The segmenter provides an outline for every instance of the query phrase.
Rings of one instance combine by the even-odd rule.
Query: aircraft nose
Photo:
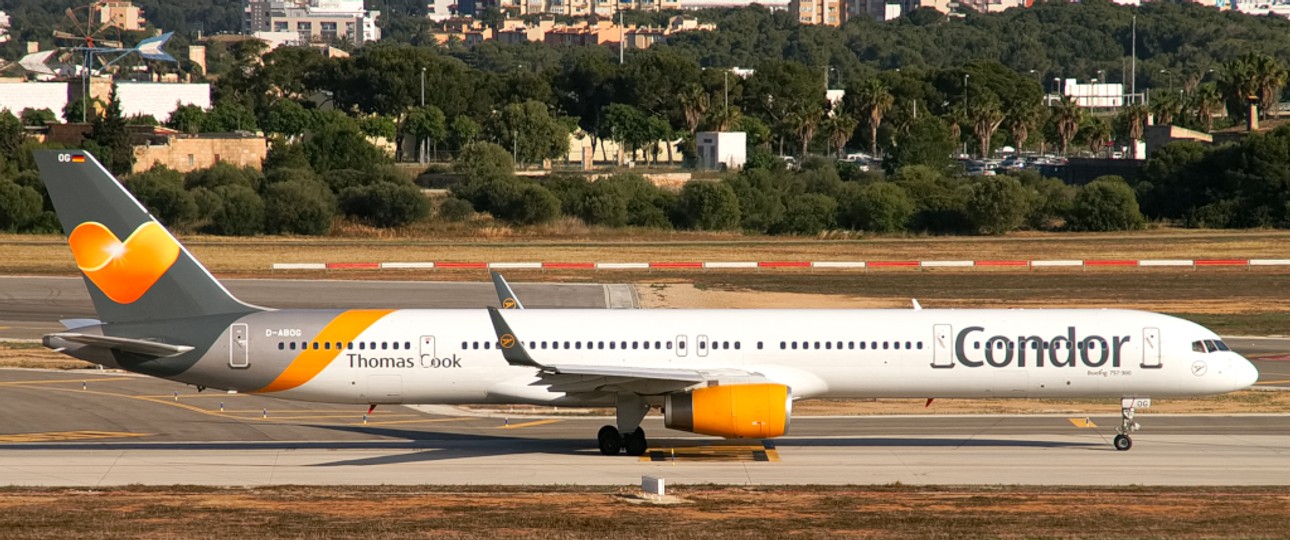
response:
[[[1238,355],[1234,355],[1229,364],[1229,371],[1227,375],[1232,382],[1235,390],[1241,390],[1246,389],[1254,385],[1257,381],[1259,377],[1258,369],[1247,359]]]

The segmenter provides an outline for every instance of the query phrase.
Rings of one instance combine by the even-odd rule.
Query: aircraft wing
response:
[[[537,384],[547,385],[550,391],[569,393],[592,392],[629,392],[644,395],[656,395],[674,391],[709,382],[763,382],[768,380],[760,374],[738,369],[694,369],[568,364],[543,364],[536,361],[529,355],[521,340],[517,338],[497,309],[489,307],[488,311],[494,325],[504,357],[509,364],[537,368],[541,379]]]
[[[181,345],[175,345],[145,340],[101,335],[76,333],[54,333],[45,336],[47,344],[52,338],[94,347],[111,349],[157,357],[167,357],[176,356],[191,351],[193,347]]]

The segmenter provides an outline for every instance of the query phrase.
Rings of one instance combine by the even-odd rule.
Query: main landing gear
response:
[[[636,394],[619,394],[617,400],[617,427],[610,425],[603,426],[599,431],[597,436],[598,448],[603,455],[616,455],[625,450],[629,456],[641,456],[646,452],[648,445],[644,430],[640,427],[640,423],[650,408],[647,402],[640,396]]]
[[[1116,430],[1117,434],[1113,440],[1113,445],[1116,450],[1121,451],[1128,451],[1132,446],[1131,433],[1140,429],[1140,425],[1134,421],[1135,410],[1133,405],[1135,400],[1126,399],[1122,405],[1122,424]]]

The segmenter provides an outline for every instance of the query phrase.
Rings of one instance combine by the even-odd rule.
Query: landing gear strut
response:
[[[644,430],[638,426],[650,408],[647,402],[640,396],[636,394],[619,394],[617,398],[617,426],[609,425],[603,426],[599,431],[597,436],[598,448],[603,455],[617,455],[624,448],[629,456],[641,456],[648,450],[648,444]]]
[[[1122,424],[1116,430],[1117,434],[1113,440],[1113,445],[1116,450],[1121,451],[1128,451],[1132,446],[1131,433],[1140,429],[1140,425],[1134,421],[1134,416],[1135,410],[1133,406],[1133,400],[1126,399],[1122,404]]]

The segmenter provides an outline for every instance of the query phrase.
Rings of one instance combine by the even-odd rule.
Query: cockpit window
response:
[[[1200,352],[1209,353],[1221,351],[1229,351],[1231,350],[1225,343],[1220,340],[1202,340],[1192,342],[1192,350],[1195,352]]]

